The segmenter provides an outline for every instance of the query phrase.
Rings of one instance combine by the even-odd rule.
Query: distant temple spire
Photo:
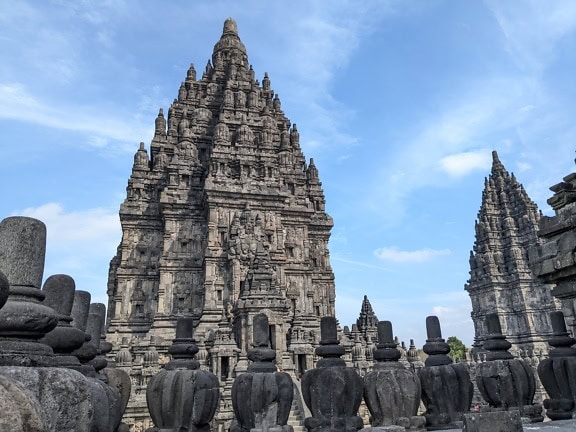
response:
[[[377,329],[378,319],[367,296],[365,294],[363,300],[359,317],[356,322],[358,330],[364,337],[366,339],[369,334],[374,340],[377,339]]]
[[[475,345],[478,349],[489,333],[485,325],[486,317],[489,313],[498,313],[502,324],[503,333],[516,349],[546,349],[545,341],[551,332],[548,314],[556,308],[548,286],[536,281],[533,277],[528,264],[528,249],[537,243],[537,226],[540,216],[536,204],[530,199],[522,186],[513,175],[510,175],[501,162],[496,151],[492,151],[492,171],[485,181],[481,207],[475,224],[476,238],[470,257],[470,278],[465,288],[469,293],[472,304],[472,317],[475,328]]]

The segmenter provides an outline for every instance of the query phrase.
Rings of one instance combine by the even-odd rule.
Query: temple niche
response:
[[[236,23],[229,18],[200,79],[193,65],[189,68],[166,117],[162,108],[154,120],[154,134],[148,150],[142,142],[136,153],[125,200],[119,209],[123,235],[116,255],[111,261],[108,280],[109,312],[106,337],[115,347],[109,358],[117,358],[136,384],[126,414],[126,421],[138,425],[148,417],[143,391],[151,364],[149,352],[160,362],[166,361],[168,348],[174,339],[177,316],[193,317],[201,367],[213,370],[221,380],[223,404],[216,420],[218,424],[229,424],[232,414],[228,397],[232,379],[247,368],[247,353],[252,341],[252,321],[255,314],[264,313],[268,316],[270,337],[279,368],[296,377],[314,365],[314,348],[320,333],[320,316],[334,316],[335,289],[328,249],[332,220],[325,210],[325,200],[317,168],[313,160],[306,160],[301,150],[299,132],[286,116],[266,73],[259,84],[237,31]]]
[[[488,336],[486,317],[492,313],[498,313],[503,333],[512,345],[511,352],[516,355],[540,355],[548,352],[547,340],[553,335],[549,314],[559,308],[558,301],[553,298],[551,286],[536,280],[529,267],[528,251],[542,242],[538,239],[538,223],[541,217],[536,205],[528,196],[522,185],[504,167],[498,157],[497,153],[493,151],[493,161],[491,173],[485,182],[481,206],[475,226],[476,238],[473,249],[470,254],[470,278],[465,288],[469,293],[472,305],[472,318],[475,329],[474,352],[482,352],[482,345]]]

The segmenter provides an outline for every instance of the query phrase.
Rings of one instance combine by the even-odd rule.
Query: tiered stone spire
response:
[[[229,18],[199,80],[194,65],[190,66],[173,102],[167,111],[161,109],[154,121],[154,136],[148,151],[143,144],[137,150],[125,200],[120,209],[123,237],[116,256],[111,261],[108,286],[109,302],[108,338],[118,348],[123,338],[130,343],[134,360],[143,357],[153,336],[160,359],[165,358],[178,316],[193,316],[196,334],[209,354],[214,346],[214,330],[228,324],[245,358],[252,339],[251,325],[253,316],[267,309],[272,346],[276,351],[280,367],[294,367],[294,358],[303,365],[312,365],[314,336],[319,334],[321,316],[334,316],[335,288],[327,246],[333,221],[325,212],[325,201],[316,164],[311,159],[308,165],[301,150],[299,132],[282,111],[280,98],[272,89],[267,73],[259,83],[248,60],[246,49],[239,37],[235,21]],[[286,337],[294,323],[299,323],[298,332],[301,336],[297,351],[287,345]]]
[[[549,287],[534,279],[529,267],[528,258],[528,249],[538,243],[537,230],[540,214],[535,203],[531,201],[523,187],[504,167],[495,151],[492,154],[493,160],[491,173],[485,182],[481,206],[476,223],[476,241],[470,255],[470,278],[465,288],[470,294],[472,305],[472,317],[475,327],[475,346],[479,349],[489,333],[486,327],[486,317],[491,313],[497,313],[500,318],[503,334],[513,345],[512,350],[540,349],[547,350],[545,342],[552,332],[548,313],[556,309]]]
[[[366,341],[368,335],[370,335],[373,341],[377,339],[378,332],[377,327],[378,323],[378,319],[367,296],[365,294],[363,300],[359,317],[356,322],[358,330],[363,336]]]

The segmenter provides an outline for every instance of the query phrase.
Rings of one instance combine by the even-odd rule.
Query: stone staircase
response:
[[[303,424],[305,415],[301,411],[295,398],[292,403],[291,409],[288,421],[288,425],[292,426],[295,432],[307,432]]]

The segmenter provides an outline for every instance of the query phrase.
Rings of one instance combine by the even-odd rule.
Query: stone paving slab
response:
[[[572,419],[570,420],[563,420],[547,422],[527,424],[522,425],[525,432],[576,432],[576,419]],[[442,432],[461,432],[461,429],[450,429],[449,430],[445,430]]]
[[[576,432],[576,419],[572,419],[570,420],[563,420],[533,424],[524,425],[524,431],[534,431],[557,432]]]

